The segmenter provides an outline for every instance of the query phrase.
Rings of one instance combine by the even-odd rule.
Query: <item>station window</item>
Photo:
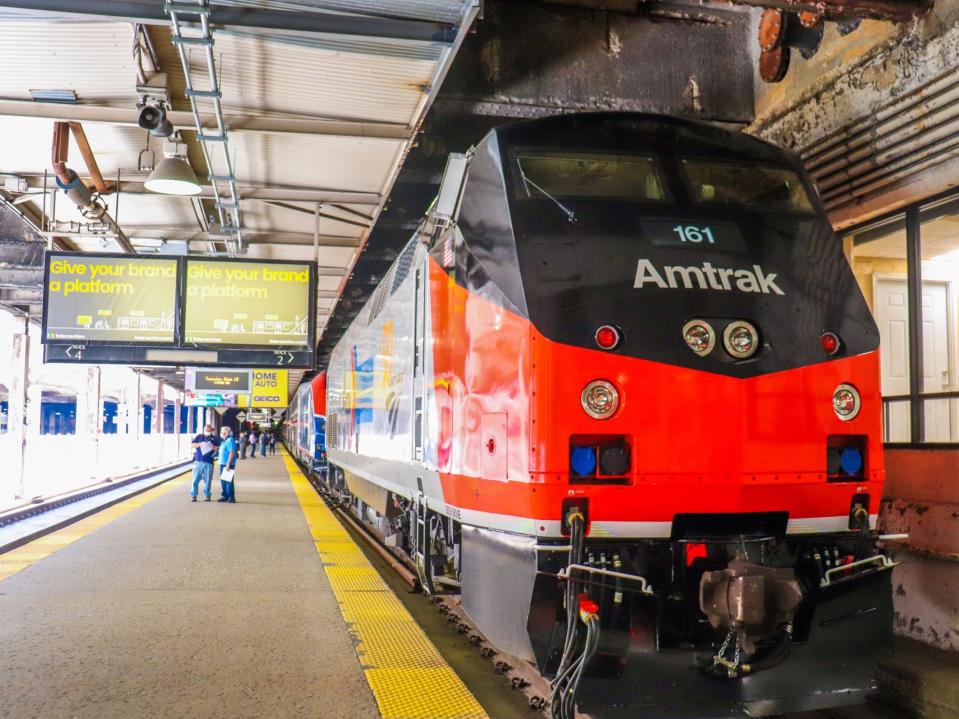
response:
[[[175,431],[175,404],[170,401],[165,401],[163,404],[162,426],[161,431],[165,434],[173,434]]]
[[[76,396],[55,391],[43,391],[41,395],[40,422],[40,434],[59,435],[71,435],[76,433]]]
[[[880,331],[880,363],[885,439],[887,443],[959,443],[959,376],[956,371],[959,360],[959,197],[951,196],[913,205],[898,213],[847,232],[844,242],[855,276],[873,313]]]
[[[119,411],[119,403],[116,399],[108,398],[103,398],[102,405],[103,410],[102,415],[102,434],[117,434],[118,430],[117,418]]]
[[[152,429],[153,409],[152,405],[148,404],[142,405],[143,419],[143,434],[151,434]]]

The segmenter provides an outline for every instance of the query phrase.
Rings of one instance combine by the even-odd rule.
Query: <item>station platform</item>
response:
[[[239,462],[235,504],[217,503],[217,481],[212,502],[189,502],[189,475],[183,475],[0,556],[0,717],[262,717],[305,716],[365,718],[446,717],[477,719],[488,716],[286,454]]]

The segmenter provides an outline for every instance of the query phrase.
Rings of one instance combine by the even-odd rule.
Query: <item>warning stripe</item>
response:
[[[165,494],[174,488],[184,485],[190,478],[190,474],[185,474],[97,512],[90,516],[0,555],[0,581],[28,567],[132,511]]]
[[[283,451],[286,467],[342,615],[355,637],[356,650],[383,719],[488,719],[486,712],[448,664],[304,476],[289,454]]]

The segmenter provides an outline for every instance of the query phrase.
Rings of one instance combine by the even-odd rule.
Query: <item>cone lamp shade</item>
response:
[[[195,174],[189,164],[184,160],[178,157],[166,157],[157,165],[144,184],[147,190],[161,194],[174,195],[195,195],[200,193],[202,189]]]

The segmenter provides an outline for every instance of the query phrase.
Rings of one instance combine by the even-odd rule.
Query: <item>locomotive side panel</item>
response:
[[[424,442],[429,436],[429,414],[423,405],[426,367],[420,364],[423,348],[429,346],[430,338],[422,326],[423,292],[417,293],[417,282],[423,282],[425,250],[415,237],[402,252],[370,300],[332,352],[327,381],[328,421],[335,426],[327,449],[331,462],[343,472],[351,491],[382,513],[386,512],[387,490],[409,499],[422,491],[435,506],[443,501],[437,473],[429,460],[431,443],[426,443],[427,453],[423,452]]]
[[[460,510],[458,516],[469,523],[531,533],[529,494],[529,409],[531,376],[528,322],[479,296],[468,292],[451,278],[448,271],[430,257],[433,357],[435,377],[438,445],[438,465],[442,471],[444,501]]]

